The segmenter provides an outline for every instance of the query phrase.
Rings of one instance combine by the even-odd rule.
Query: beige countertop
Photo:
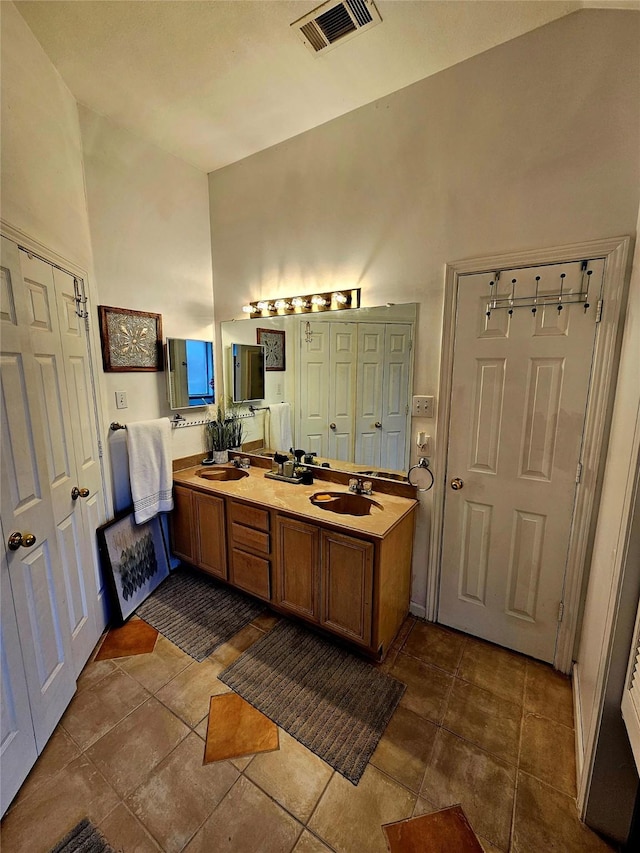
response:
[[[248,469],[249,476],[236,481],[209,481],[198,476],[197,472],[203,469],[202,464],[174,472],[174,483],[194,487],[201,491],[236,498],[261,507],[274,509],[294,516],[324,524],[350,532],[358,532],[382,539],[403,518],[415,508],[418,500],[386,494],[374,490],[372,497],[382,508],[373,507],[370,515],[356,516],[339,514],[312,504],[308,498],[318,492],[348,492],[348,486],[319,480],[312,485],[295,484],[273,480],[265,477],[266,470],[255,466]],[[234,467],[231,464],[212,468]]]

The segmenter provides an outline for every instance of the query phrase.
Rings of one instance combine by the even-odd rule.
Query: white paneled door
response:
[[[0,361],[2,444],[1,465],[1,511],[6,565],[3,569],[3,655],[8,654],[4,644],[5,595],[9,595],[14,612],[29,703],[30,719],[20,722],[23,729],[32,728],[38,753],[43,749],[75,690],[76,677],[97,642],[103,624],[97,615],[97,563],[94,546],[95,530],[104,519],[101,475],[83,321],[75,313],[73,278],[22,252],[14,243],[2,238],[0,321],[2,326]],[[16,779],[24,776],[33,762],[25,750],[21,768],[3,755],[3,772]],[[20,680],[18,656],[1,660],[17,684]],[[3,705],[2,733],[12,730],[12,715]],[[3,786],[3,810],[7,807]]]
[[[605,262],[596,259],[587,265],[572,263],[503,271],[497,281],[492,274],[462,275],[459,281],[452,391],[438,621],[550,663],[554,659],[576,490],[580,474],[581,447],[595,336],[597,307]],[[517,298],[536,293],[541,297],[562,290],[565,301],[521,308]],[[508,304],[487,314],[487,302],[492,297],[515,297],[511,311]],[[566,297],[588,288],[588,309],[579,303],[568,304]]]

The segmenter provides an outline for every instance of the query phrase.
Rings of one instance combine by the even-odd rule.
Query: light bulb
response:
[[[311,300],[311,304],[318,306],[326,306],[327,302],[325,298],[321,296],[317,295],[314,295]]]
[[[276,310],[286,310],[290,308],[291,306],[289,302],[285,300],[280,299],[280,300],[275,301],[274,306]]]
[[[343,293],[342,292],[338,292],[334,294],[334,298],[337,303],[341,304],[345,304],[348,300],[347,296]]]
[[[259,301],[257,304],[257,309],[260,311],[267,311],[271,310],[271,307],[268,301]]]
[[[252,313],[254,312],[254,308],[252,305],[248,304],[243,306],[242,307],[242,311],[245,313]]]
[[[300,297],[296,297],[292,299],[292,305],[297,308],[303,308],[307,307],[307,302],[305,298]]]

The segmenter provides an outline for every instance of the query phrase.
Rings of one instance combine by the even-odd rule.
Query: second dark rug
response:
[[[303,628],[283,620],[219,675],[220,679],[246,700],[353,783],[357,784],[405,689],[405,685],[379,671],[375,667],[331,642]]]
[[[50,853],[117,853],[106,841],[100,832],[91,822],[88,818],[84,818],[81,822],[76,825],[66,836],[51,849]]]
[[[215,648],[228,640],[264,610],[264,606],[200,573],[181,568],[174,572],[137,608],[136,613],[176,645],[196,660],[201,661],[208,657]]]

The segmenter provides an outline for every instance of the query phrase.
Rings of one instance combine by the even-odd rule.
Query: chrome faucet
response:
[[[372,495],[372,485],[370,481],[364,481],[360,478],[354,478],[349,480],[349,491],[357,494]]]

